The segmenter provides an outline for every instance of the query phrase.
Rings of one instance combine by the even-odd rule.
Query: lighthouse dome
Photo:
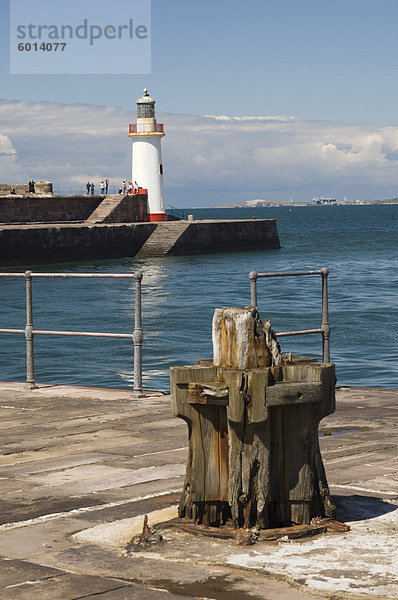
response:
[[[155,103],[155,100],[151,97],[150,97],[147,89],[146,88],[142,91],[144,92],[143,97],[142,97],[137,100],[137,104],[142,104]]]
[[[137,100],[137,118],[155,118],[155,100],[149,96],[148,90],[144,88],[144,93],[143,97]]]

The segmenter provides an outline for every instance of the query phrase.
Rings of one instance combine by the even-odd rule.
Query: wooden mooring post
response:
[[[335,410],[335,372],[333,363],[319,363],[312,358],[283,356],[268,321],[262,322],[256,308],[216,308],[213,320],[213,360],[199,361],[193,366],[175,367],[171,369],[172,412],[187,422],[189,435],[187,469],[179,510],[179,517],[192,519],[194,523],[219,526],[231,521],[235,528],[266,528],[309,523],[313,517],[335,517],[335,508],[330,496],[318,440],[318,428],[320,420]]]

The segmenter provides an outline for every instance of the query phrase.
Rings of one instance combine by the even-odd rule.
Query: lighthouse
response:
[[[155,115],[155,100],[149,96],[148,90],[144,88],[144,96],[137,100],[137,123],[129,125],[129,136],[132,140],[132,181],[137,183],[140,188],[146,188],[148,193],[148,209],[150,221],[167,221],[167,215],[164,208],[163,181],[163,170],[161,150],[161,140],[164,135],[164,125],[157,123]]]

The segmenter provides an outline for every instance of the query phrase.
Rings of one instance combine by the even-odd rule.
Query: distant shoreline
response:
[[[236,208],[253,209],[270,207],[274,208],[283,207],[306,207],[311,206],[315,207],[334,206],[352,206],[375,205],[385,205],[398,204],[398,198],[376,201],[371,201],[359,199],[352,201],[342,201],[318,203],[312,202],[292,202],[282,201],[278,202],[266,201],[258,201],[255,203],[252,201],[241,202],[234,204],[215,205],[207,208],[215,208],[219,209]]]

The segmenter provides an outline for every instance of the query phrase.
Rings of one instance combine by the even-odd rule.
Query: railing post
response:
[[[26,325],[25,329],[26,347],[26,383],[30,389],[36,389],[37,387],[34,374],[34,349],[33,318],[32,295],[32,274],[29,270],[25,272],[26,292]]]
[[[141,284],[143,275],[141,271],[137,271],[134,275],[135,283],[135,318],[133,335],[134,351],[134,382],[133,397],[144,397],[142,386],[142,346],[143,336],[141,318]]]
[[[251,288],[251,306],[257,308],[257,293],[256,282],[258,277],[258,273],[256,271],[252,271],[249,273],[249,277]]]
[[[323,336],[323,363],[330,363],[330,327],[328,309],[328,287],[327,278],[330,270],[326,267],[321,268],[322,284],[322,325],[321,327],[323,331],[322,338]]]

